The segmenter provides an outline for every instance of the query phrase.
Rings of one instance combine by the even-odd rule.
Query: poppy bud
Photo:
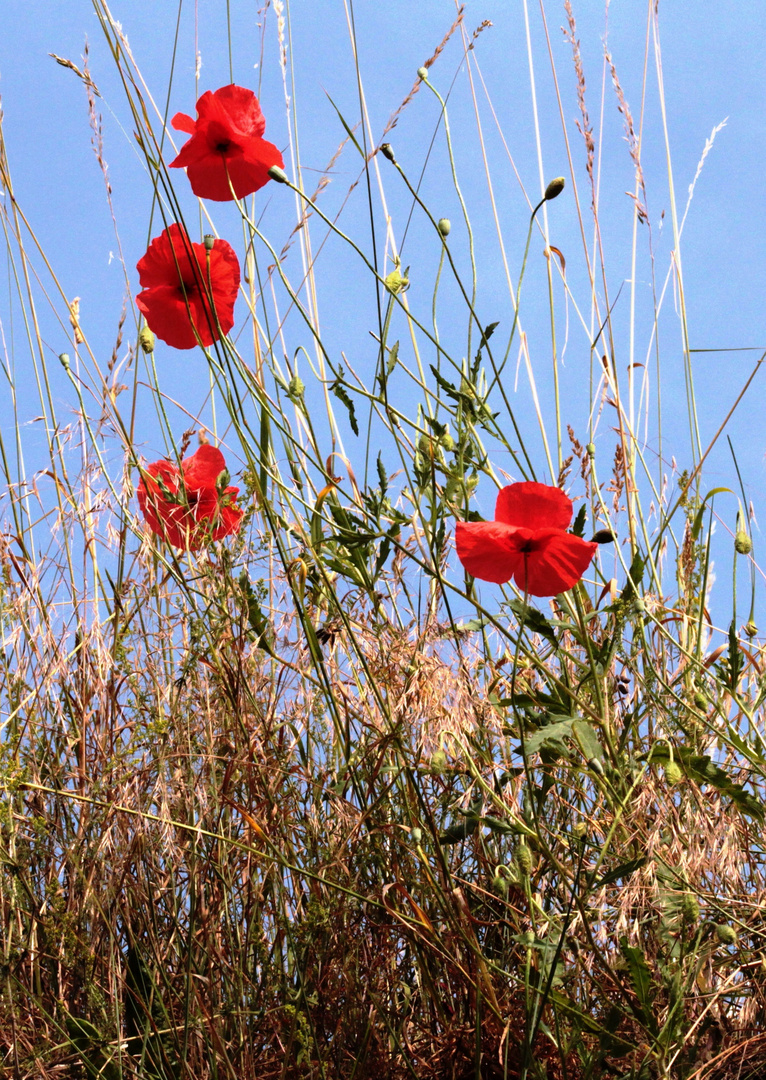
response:
[[[443,218],[438,221],[437,226],[440,233],[445,239],[449,234],[451,230],[451,224],[450,220],[446,218]]]
[[[695,923],[699,921],[700,915],[700,909],[697,897],[690,893],[685,893],[681,903],[681,912],[684,921],[688,923]]]
[[[507,897],[509,890],[509,883],[507,877],[499,872],[499,868],[492,880],[492,890],[503,897]]]
[[[587,833],[587,823],[582,821],[575,823],[572,829],[572,833],[577,839],[582,840]]]
[[[733,927],[727,924],[714,924],[715,933],[720,943],[727,945],[735,945],[737,942],[737,934]]]
[[[677,762],[670,760],[666,763],[664,771],[665,773],[665,778],[669,785],[674,786],[682,780],[683,774]]]
[[[414,827],[410,829],[410,837],[413,844],[417,846],[421,843],[422,835],[422,830],[418,827]]]
[[[693,697],[693,702],[696,708],[701,711],[706,711],[708,706],[708,699],[702,692],[696,692]]]
[[[288,178],[283,169],[276,165],[272,165],[268,170],[268,175],[274,180],[279,183],[288,183]]]
[[[557,177],[550,181],[544,193],[544,199],[549,202],[559,196],[564,189],[565,185],[565,181],[564,177]]]
[[[588,455],[591,459],[595,457],[596,449],[594,444],[591,442],[586,445],[586,450]]]
[[[756,636],[758,632],[758,628],[756,624],[750,619],[744,627],[745,632],[750,639]]]
[[[405,291],[409,288],[409,280],[406,271],[403,275],[397,266],[392,272],[388,274],[384,280],[386,287],[394,296]]]
[[[532,947],[535,943],[535,935],[533,930],[527,930],[520,935],[522,940],[523,944],[528,947]]]
[[[588,760],[588,765],[591,770],[595,773],[600,776],[605,776],[605,772],[603,766],[599,760],[595,757]]]
[[[443,773],[447,766],[447,756],[443,749],[439,749],[434,752],[430,759],[429,768],[430,772],[434,775],[439,775]]]
[[[387,159],[393,163],[396,161],[393,149],[390,144],[386,142],[380,145],[380,150]]]
[[[600,544],[606,544],[613,543],[615,539],[614,533],[608,529],[601,530],[598,530],[592,537],[591,541]]]
[[[517,848],[515,855],[515,861],[521,874],[526,877],[530,874],[533,859],[531,850],[526,843],[522,841]]]
[[[65,370],[70,371],[70,358],[68,354],[64,352],[65,353],[60,354],[59,359],[61,363]]]
[[[453,450],[455,446],[455,442],[453,437],[449,432],[445,432],[440,438],[439,443],[443,446],[445,450],[449,451]]]
[[[738,554],[747,555],[752,551],[752,541],[747,532],[743,530],[738,530],[735,536],[735,550]]]
[[[296,375],[290,381],[288,388],[288,397],[295,403],[302,401],[304,394],[305,386],[300,377]]]
[[[138,341],[142,350],[145,354],[151,354],[154,350],[156,338],[153,332],[148,326],[144,325],[139,333]]]
[[[417,69],[417,74],[420,79],[423,80],[427,79],[428,74],[428,70],[424,65]]]

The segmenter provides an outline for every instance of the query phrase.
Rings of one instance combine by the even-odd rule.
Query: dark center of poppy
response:
[[[220,141],[216,144],[215,148],[218,152],[222,154],[226,154],[230,147],[230,141],[224,140],[225,141]]]
[[[528,555],[537,551],[540,550],[541,545],[539,540],[534,537],[530,537],[520,544],[519,550],[523,555]]]

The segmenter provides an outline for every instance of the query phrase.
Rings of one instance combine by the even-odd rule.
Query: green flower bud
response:
[[[498,871],[493,878],[491,886],[493,891],[503,897],[507,897],[509,890],[509,882],[506,876]]]
[[[449,432],[445,432],[440,438],[440,445],[449,452],[453,450],[455,446],[455,440]]]
[[[387,288],[393,295],[397,295],[405,291],[409,288],[409,280],[406,274],[402,274],[397,266],[384,280],[384,282]]]
[[[303,381],[298,376],[294,376],[290,381],[288,387],[288,396],[292,401],[297,403],[302,401],[305,388]]]
[[[288,178],[283,169],[278,166],[274,165],[269,168],[268,173],[271,179],[272,179],[279,183],[288,183]]]
[[[437,226],[440,233],[445,239],[449,234],[451,230],[451,224],[450,220],[446,218],[443,218],[438,221]]]
[[[153,332],[148,326],[144,325],[139,333],[138,341],[141,348],[145,354],[150,354],[154,351],[156,338]]]
[[[683,773],[677,762],[673,760],[669,760],[666,764],[664,770],[666,782],[670,785],[676,785],[683,779]]]
[[[412,843],[416,846],[420,845],[422,838],[422,830],[418,827],[413,827],[410,831],[410,836]]]
[[[517,866],[520,872],[524,877],[528,877],[532,868],[533,858],[532,853],[527,844],[522,841],[518,846],[514,857]]]
[[[681,903],[681,912],[684,922],[691,923],[698,923],[700,916],[700,910],[699,903],[696,896],[690,893],[685,893]]]
[[[572,829],[572,833],[577,839],[582,840],[587,835],[588,827],[586,822],[580,821],[575,824]]]
[[[747,555],[752,551],[752,540],[746,531],[742,530],[738,530],[735,536],[735,550],[738,554]]]
[[[698,710],[706,712],[709,704],[708,699],[703,693],[698,691],[693,695],[693,703]]]
[[[214,235],[210,234],[204,234],[203,241],[204,245],[207,252],[212,252],[216,239]]]
[[[532,929],[524,932],[520,935],[522,940],[523,944],[528,947],[532,947],[535,943],[535,935]]]
[[[736,945],[738,937],[734,928],[727,924],[714,924],[715,933],[720,943],[727,945]]]
[[[596,531],[590,541],[599,544],[604,544],[613,543],[615,539],[614,533],[610,529],[605,529]]]
[[[589,457],[592,459],[595,457],[596,451],[595,444],[589,442],[586,446],[586,450]]]
[[[429,765],[430,772],[434,775],[441,775],[446,769],[448,762],[447,755],[443,749],[438,749],[432,754]]]
[[[424,66],[418,67],[417,73],[418,77],[422,80],[427,79],[428,73],[428,69]]]
[[[59,354],[59,359],[61,363],[65,370],[70,371],[70,359],[69,354],[65,353]]]
[[[565,181],[564,177],[557,177],[550,181],[545,191],[544,198],[547,201],[552,200],[559,196],[564,189],[565,185]]]
[[[391,145],[387,142],[380,145],[380,150],[387,159],[393,163],[396,161],[393,149]]]
[[[744,628],[745,633],[750,639],[756,636],[758,632],[758,628],[756,624],[750,619],[746,624]]]

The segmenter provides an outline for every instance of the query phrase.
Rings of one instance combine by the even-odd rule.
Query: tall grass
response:
[[[734,617],[718,630],[712,620],[733,598],[710,574],[715,493],[704,483],[709,444],[700,436],[686,319],[681,236],[685,215],[674,196],[657,15],[649,4],[641,110],[634,117],[612,56],[604,54],[602,101],[589,97],[572,6],[565,4],[572,69],[557,71],[546,25],[538,39],[523,1],[536,161],[524,163],[529,234],[506,235],[501,197],[507,169],[491,149],[502,135],[480,64],[480,34],[461,9],[382,131],[369,119],[364,71],[358,66],[358,115],[336,109],[339,149],[317,184],[305,167],[289,35],[301,12],[275,0],[263,11],[264,63],[283,65],[289,182],[239,205],[244,283],[234,336],[193,357],[210,387],[163,382],[163,349],[142,353],[133,308],[121,319],[110,360],[97,355],[41,247],[1,143],[2,221],[18,332],[5,368],[13,407],[19,370],[35,372],[47,459],[17,431],[3,431],[1,840],[0,845],[0,1042],[4,1073],[12,1077],[305,1078],[761,1077],[765,1066],[763,658],[753,608],[744,628],[737,617],[736,578],[753,556],[734,552]],[[616,538],[572,591],[534,606],[511,586],[481,586],[464,575],[452,552],[454,523],[489,507],[506,477],[547,479],[572,493],[583,535],[609,530]],[[147,433],[175,459],[192,449],[203,426],[223,445],[248,511],[240,535],[192,555],[162,546],[138,517],[135,493]],[[93,0],[155,194],[150,235],[189,206],[184,177],[170,174],[161,80],[143,75],[104,0]],[[602,142],[596,115],[621,110],[633,176],[628,331],[619,326],[600,215]],[[660,263],[642,159],[645,95],[657,94],[668,165],[672,254]],[[566,199],[538,205],[546,186],[537,102],[542,79],[560,106],[562,159],[569,162]],[[475,215],[466,192],[465,128],[449,121],[454,71],[474,116],[472,175],[486,171],[488,198]],[[673,320],[687,403],[683,444],[657,341],[664,319]],[[397,125],[416,115],[436,147],[423,172],[396,149]],[[107,189],[96,76],[77,62]],[[488,231],[506,293],[484,299],[482,266]],[[337,160],[354,162],[355,182],[334,203],[326,191]],[[39,327],[54,316],[70,338],[66,357],[58,360]],[[552,223],[575,220],[582,250],[561,254]],[[637,294],[637,264],[651,274],[651,311]],[[750,527],[744,491],[735,529],[742,549]],[[201,204],[202,231],[215,231],[215,205]],[[355,339],[359,297],[368,341]],[[356,55],[354,8],[346,7],[350,43]],[[364,274],[366,293],[345,287]]]

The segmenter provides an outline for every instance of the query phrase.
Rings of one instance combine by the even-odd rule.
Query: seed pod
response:
[[[440,233],[445,239],[449,234],[451,230],[451,224],[450,220],[446,218],[443,218],[438,221],[437,226]]]
[[[139,333],[139,344],[145,354],[151,354],[154,350],[156,338],[154,334],[148,326],[144,325]]]
[[[395,157],[393,149],[391,145],[387,142],[380,145],[380,150],[387,159],[395,164]]]
[[[532,863],[533,859],[531,851],[527,844],[522,841],[517,848],[515,855],[515,861],[522,875],[526,877],[530,874],[532,867]]]
[[[714,924],[715,933],[720,943],[727,945],[735,945],[738,939],[737,934],[733,927],[727,924]]]
[[[59,359],[61,363],[65,370],[70,371],[70,359],[69,354],[65,353],[59,354]]]
[[[212,251],[215,243],[215,236],[211,234],[204,234],[203,240],[204,246],[207,252]]]
[[[589,458],[594,459],[596,452],[595,444],[589,442],[586,446],[586,450]]]
[[[422,837],[422,830],[418,827],[413,827],[410,831],[410,837],[413,844],[417,846],[421,843]]]
[[[428,75],[428,69],[424,66],[418,67],[417,73],[418,77],[422,80],[426,79]]]
[[[283,184],[288,182],[288,178],[283,169],[278,166],[274,165],[269,168],[268,173],[271,179]]]
[[[545,201],[550,201],[559,196],[564,189],[565,185],[565,181],[564,177],[557,177],[550,181],[545,190],[544,197]]]

